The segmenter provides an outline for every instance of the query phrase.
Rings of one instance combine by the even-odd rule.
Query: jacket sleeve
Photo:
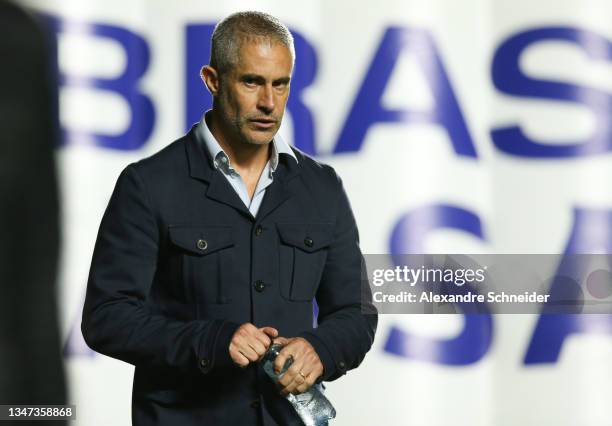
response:
[[[329,249],[328,255],[316,297],[316,301],[319,309],[318,318],[318,328],[304,332],[299,335],[309,341],[319,356],[324,367],[324,374],[319,380],[332,381],[359,365],[373,344],[378,318],[376,309],[372,303],[372,297],[365,270],[365,265],[359,246],[359,238],[356,223],[346,194],[342,186],[340,178],[336,176],[337,182],[336,200],[337,199],[335,229],[333,242]]]
[[[228,349],[231,338],[238,325],[227,321],[219,320],[182,322],[150,311],[146,303],[155,274],[159,248],[159,229],[145,186],[134,165],[130,165],[121,173],[101,223],[95,247],[89,275],[81,328],[86,343],[97,352],[119,359],[137,366],[141,365],[150,368],[168,368],[175,371],[208,373],[219,367],[233,365]]]

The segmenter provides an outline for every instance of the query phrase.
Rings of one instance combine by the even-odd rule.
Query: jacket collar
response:
[[[212,160],[206,150],[199,144],[196,136],[196,132],[198,124],[194,124],[184,138],[187,157],[189,168],[190,176],[196,179],[210,182],[214,169]]]
[[[220,171],[216,170],[210,154],[197,137],[197,129],[198,123],[193,126],[184,138],[190,176],[195,179],[209,183],[206,193],[207,197],[228,205],[251,217],[253,217],[234,189]],[[272,184],[266,189],[266,193],[257,215],[257,221],[270,214],[292,195],[288,188],[288,182],[300,173],[301,164],[287,154],[281,154],[279,158],[279,163]],[[296,150],[292,151],[297,154]]]

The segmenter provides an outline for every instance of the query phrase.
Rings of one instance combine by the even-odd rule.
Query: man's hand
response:
[[[293,358],[293,362],[290,367],[283,375],[278,384],[284,386],[280,393],[284,395],[291,393],[298,394],[307,391],[323,373],[324,369],[322,364],[318,355],[310,343],[302,337],[290,338],[289,339],[280,337],[274,341],[285,345],[277,357],[274,363],[274,368],[277,375],[281,370],[289,356]]]
[[[275,328],[269,327],[258,328],[251,323],[243,323],[236,331],[232,337],[229,347],[229,354],[233,361],[238,365],[243,368],[249,365],[250,362],[255,362],[259,360],[262,355],[266,352],[272,341],[271,339],[278,336],[278,332]]]

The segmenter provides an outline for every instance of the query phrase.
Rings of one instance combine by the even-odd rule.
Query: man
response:
[[[213,107],[188,134],[151,157],[127,167],[120,176],[101,225],[91,267],[82,325],[85,341],[96,351],[135,364],[132,419],[136,425],[285,425],[302,423],[282,394],[303,392],[318,380],[334,380],[359,365],[373,341],[377,316],[362,314],[361,274],[362,264],[355,221],[340,181],[331,167],[319,163],[287,145],[277,134],[284,114],[295,55],[291,33],[277,19],[259,12],[235,13],[217,25],[213,35],[210,65],[202,67],[201,75],[213,98]],[[290,356],[294,361],[276,389],[257,362],[274,339],[286,344],[274,367],[279,370]],[[313,300],[318,303],[318,327],[313,328]],[[370,293],[364,296],[370,309]]]

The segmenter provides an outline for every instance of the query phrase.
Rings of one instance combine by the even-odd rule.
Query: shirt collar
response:
[[[231,166],[229,157],[219,144],[208,126],[206,119],[211,110],[208,110],[203,116],[197,129],[198,133],[199,139],[204,142],[207,150],[213,160],[213,164],[216,169],[219,168],[227,174],[237,173]],[[298,160],[288,143],[276,133],[272,141],[272,148],[271,156],[269,160],[269,171],[271,176],[278,166],[280,154],[286,154],[293,158],[297,164]]]

